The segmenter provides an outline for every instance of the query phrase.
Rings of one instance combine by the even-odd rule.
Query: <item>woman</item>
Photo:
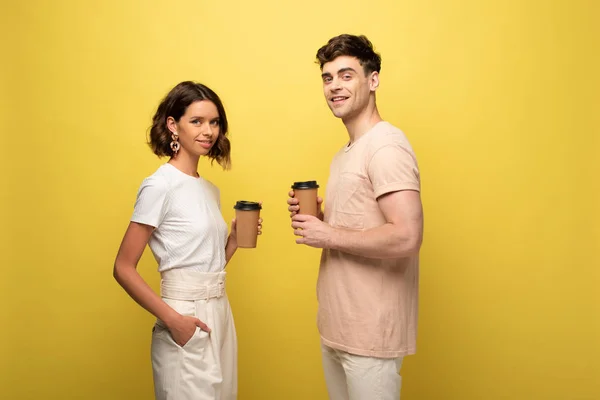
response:
[[[237,250],[235,220],[227,236],[227,226],[220,212],[219,189],[196,173],[200,156],[205,156],[218,163],[225,169],[230,168],[230,143],[227,137],[227,121],[224,108],[217,94],[201,83],[183,82],[173,88],[160,104],[153,118],[149,144],[156,155],[170,157],[169,161],[142,182],[138,192],[133,214],[117,255],[114,267],[115,279],[135,301],[157,318],[152,335],[152,364],[156,399],[164,400],[207,399],[229,400],[237,398],[237,343],[234,322],[225,290],[225,266]],[[158,269],[161,274],[161,297],[150,288],[137,271],[136,267],[147,243],[158,263]],[[261,218],[257,228],[261,234]]]

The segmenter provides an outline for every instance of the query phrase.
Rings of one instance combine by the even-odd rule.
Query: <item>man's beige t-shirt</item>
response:
[[[418,308],[418,256],[384,260],[361,257],[335,250],[324,249],[322,255],[317,287],[318,307],[318,327],[324,345],[353,354],[383,358],[394,358],[416,353],[417,312]],[[385,224],[386,220],[378,206],[377,198],[387,193],[403,190],[420,191],[420,178],[415,154],[403,132],[389,123],[382,120],[355,142],[339,151],[331,162],[330,175],[326,190],[324,220],[333,227],[354,230],[368,230]]]

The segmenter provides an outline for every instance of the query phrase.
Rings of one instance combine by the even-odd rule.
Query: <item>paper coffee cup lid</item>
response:
[[[308,181],[296,182],[292,185],[292,189],[310,189],[319,188],[319,186],[315,180],[311,180],[313,181]]]
[[[234,209],[244,211],[250,211],[259,210],[263,207],[257,202],[243,201],[237,201],[235,205],[234,204]]]

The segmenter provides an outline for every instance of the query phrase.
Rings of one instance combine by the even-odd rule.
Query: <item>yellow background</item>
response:
[[[264,233],[256,250],[240,250],[230,265],[228,286],[239,335],[240,400],[317,400],[326,398],[315,325],[318,250],[295,246],[286,209],[286,194],[292,181],[315,179],[325,185],[330,158],[347,138],[342,123],[331,115],[322,97],[318,65],[313,64],[316,51],[330,37],[343,32],[367,34],[384,57],[378,102],[382,116],[405,131],[417,152],[422,172],[426,230],[422,261],[418,354],[405,360],[403,400],[600,399],[599,255],[599,69],[600,8],[591,1],[349,1],[345,2],[219,1],[33,1],[1,3],[1,73],[2,187],[0,399],[152,399],[149,341],[153,318],[130,299],[111,277],[114,257],[130,216],[139,183],[164,161],[154,157],[144,143],[146,130],[159,99],[177,82],[190,79],[208,84],[222,97],[230,120],[234,169],[227,173],[202,161],[200,172],[221,187],[224,218],[231,220],[236,199],[263,200]],[[149,250],[138,267],[145,278],[158,290],[156,267]]]

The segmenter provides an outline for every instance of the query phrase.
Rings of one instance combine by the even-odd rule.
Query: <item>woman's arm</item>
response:
[[[237,246],[236,224],[236,220],[234,219],[231,226],[231,231],[228,237],[227,242],[225,248],[226,264],[229,263],[229,262],[235,253],[237,249],[238,245]]]
[[[189,340],[194,333],[197,326],[209,333],[209,328],[197,318],[181,315],[164,302],[143,279],[137,270],[137,266],[154,228],[152,226],[131,222],[125,234],[114,263],[113,276],[124,289],[138,304],[165,323],[175,341],[182,346]]]

